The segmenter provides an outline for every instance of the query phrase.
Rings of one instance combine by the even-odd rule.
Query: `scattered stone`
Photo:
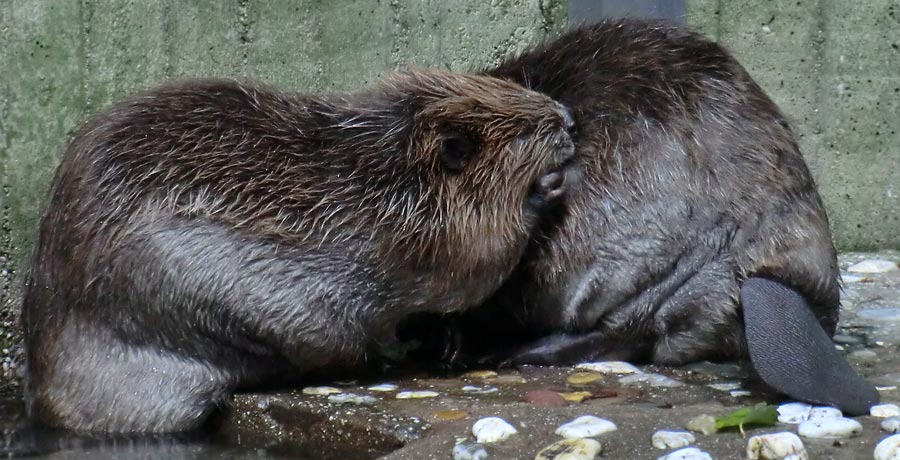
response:
[[[653,387],[676,387],[685,385],[681,382],[661,374],[646,374],[643,373],[639,374],[628,375],[620,378],[619,382],[626,385],[641,383],[646,383]]]
[[[832,339],[834,343],[845,345],[864,345],[864,339],[860,337],[856,336],[841,334],[835,334]]]
[[[730,392],[731,396],[736,398],[739,397],[744,397],[751,396],[752,392],[745,390],[734,390]]]
[[[864,363],[870,363],[876,361],[878,357],[877,353],[875,351],[867,349],[853,351],[849,354],[848,358],[857,362]]]
[[[302,394],[307,395],[325,396],[328,395],[339,394],[343,391],[335,387],[323,386],[319,386],[317,387],[306,387],[302,389]]]
[[[885,431],[891,433],[896,433],[900,432],[900,416],[894,416],[884,419],[881,423],[881,428]]]
[[[497,372],[489,370],[478,370],[472,371],[466,373],[462,375],[463,378],[480,379],[485,379],[498,377]]]
[[[452,455],[453,460],[484,460],[488,458],[488,454],[485,448],[482,444],[474,443],[469,444],[458,444],[453,448]]]
[[[833,407],[823,406],[812,408],[809,415],[808,420],[815,421],[838,418],[843,418],[843,413],[838,409]]]
[[[707,414],[702,414],[692,419],[687,423],[686,428],[692,431],[707,435],[717,432],[716,422],[715,417]]]
[[[427,390],[422,391],[403,391],[396,394],[396,399],[416,399],[431,398],[439,396],[438,392]]]
[[[441,411],[437,411],[432,414],[435,419],[443,421],[451,421],[460,420],[468,417],[469,413],[464,410],[445,410]]]
[[[592,362],[579,364],[575,367],[578,369],[609,374],[637,374],[644,373],[640,369],[629,363],[621,361],[607,361],[605,362]]]
[[[863,319],[882,321],[900,321],[900,308],[869,308],[858,311],[857,316]]]
[[[660,449],[671,449],[684,447],[688,446],[696,441],[696,439],[691,433],[683,431],[675,431],[659,430],[652,435],[651,440],[653,447]]]
[[[888,385],[890,386],[877,386],[875,387],[877,391],[881,391],[883,392],[888,391],[892,391],[897,390],[897,386],[893,385]]]
[[[499,391],[499,389],[495,387],[481,387],[469,385],[465,385],[467,386],[462,387],[462,391],[466,393],[475,394],[488,394],[495,393]]]
[[[841,417],[840,418],[810,419],[798,425],[798,434],[804,437],[813,438],[838,439],[849,438],[860,434],[862,430],[862,425],[855,420]]]
[[[594,382],[600,380],[602,377],[602,375],[598,373],[586,372],[577,372],[567,377],[567,383],[574,385],[582,385]]]
[[[368,387],[367,390],[375,392],[391,392],[397,390],[397,385],[393,384],[381,384]]]
[[[841,279],[844,284],[849,284],[863,282],[869,278],[861,275],[851,274],[842,274]]]
[[[559,393],[565,400],[569,402],[580,403],[586,399],[592,397],[592,393],[585,391],[579,391],[575,392],[565,392]]]
[[[896,435],[893,435],[886,438],[879,442],[874,451],[874,456],[875,460],[900,460],[900,434]]]
[[[612,421],[589,415],[584,415],[560,426],[555,432],[560,435],[566,438],[584,438],[597,436],[617,430],[617,426]]]
[[[342,393],[338,394],[332,394],[328,396],[328,401],[332,403],[341,404],[347,404],[368,405],[373,404],[378,401],[376,397],[365,395],[361,395],[350,393]]]
[[[742,383],[736,382],[724,382],[722,383],[708,384],[707,386],[716,390],[724,392],[728,392],[740,389]]]
[[[848,272],[857,273],[882,273],[900,270],[896,262],[880,259],[867,259],[850,266],[847,270]]]
[[[476,438],[478,443],[490,443],[502,441],[517,433],[517,429],[501,418],[497,417],[486,417],[475,422],[472,429],[473,434]]]
[[[796,402],[779,405],[777,409],[778,413],[778,421],[787,424],[798,424],[807,421],[809,418],[812,410],[812,406],[808,404]]]
[[[548,390],[536,390],[525,393],[524,400],[536,407],[561,407],[566,405],[567,403],[563,396],[556,392]]]
[[[558,441],[544,448],[536,455],[535,460],[593,460],[602,452],[602,446],[597,440],[589,439],[576,438]]]
[[[776,433],[754,436],[749,439],[747,446],[747,458],[751,460],[808,460],[809,456],[802,442],[798,436],[789,432]]]
[[[670,453],[660,457],[656,460],[713,460],[709,454],[695,447],[688,447]]]
[[[898,416],[900,416],[900,406],[893,404],[888,403],[884,404],[876,405],[870,408],[870,415],[874,417],[883,418]]]

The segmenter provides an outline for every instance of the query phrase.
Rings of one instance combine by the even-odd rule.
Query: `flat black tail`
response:
[[[796,399],[810,403],[834,406],[851,415],[867,414],[871,406],[878,403],[879,395],[875,387],[858,375],[835,348],[833,343],[813,314],[803,297],[796,291],[778,282],[760,278],[749,278],[741,285],[741,299],[745,323],[745,331],[751,361],[762,379],[776,390]]]

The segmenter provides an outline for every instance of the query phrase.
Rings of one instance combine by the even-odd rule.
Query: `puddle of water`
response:
[[[281,444],[269,446],[247,443],[242,443],[240,439],[223,439],[213,433],[151,437],[102,437],[84,436],[62,431],[37,428],[27,422],[24,412],[24,404],[19,400],[0,399],[0,458],[22,458],[52,460],[110,459],[135,460],[167,459],[180,460],[234,459],[238,460],[325,459],[359,459],[374,458],[371,452],[323,452],[322,446],[306,448],[302,446]]]

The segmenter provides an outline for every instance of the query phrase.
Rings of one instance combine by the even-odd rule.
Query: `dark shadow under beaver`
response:
[[[357,371],[393,341],[398,320],[419,311],[454,312],[481,303],[499,287],[520,260],[540,215],[558,204],[567,184],[565,165],[572,159],[571,115],[551,98],[499,79],[437,71],[411,71],[397,75],[369,91],[347,96],[319,97],[283,93],[255,85],[226,81],[190,81],[166,86],[112,107],[81,130],[72,140],[55,177],[26,286],[22,313],[28,366],[28,395],[33,416],[46,425],[96,432],[173,432],[197,427],[237,389],[293,380],[320,369]]]
[[[584,179],[536,237],[511,279],[482,307],[460,317],[446,319],[461,328],[449,347],[440,342],[425,345],[452,352],[450,359],[517,364],[567,364],[596,359],[619,359],[675,365],[697,360],[743,359],[749,356],[761,377],[775,389],[801,400],[837,406],[852,414],[866,413],[878,399],[877,391],[849,367],[829,339],[837,325],[839,306],[839,273],[825,210],[785,117],[738,63],[718,45],[680,27],[660,22],[617,20],[581,28],[486,72],[540,91],[573,109],[577,125],[576,157],[584,169]],[[438,329],[450,330],[444,320],[421,318],[411,320],[404,333],[417,336],[416,328],[429,324]]]

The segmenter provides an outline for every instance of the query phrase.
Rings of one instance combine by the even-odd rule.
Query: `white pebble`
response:
[[[661,374],[650,374],[642,373],[640,374],[635,374],[624,376],[619,379],[620,383],[625,384],[646,383],[654,387],[674,387],[683,386],[684,384],[677,380],[673,379]]]
[[[884,419],[881,423],[881,428],[885,431],[891,433],[896,433],[900,432],[900,416],[895,416]]]
[[[857,273],[883,273],[893,271],[900,269],[896,263],[892,261],[876,259],[867,259],[869,260],[864,260],[849,267],[847,271]]]
[[[733,397],[743,397],[750,396],[752,393],[750,391],[744,390],[734,390],[729,393]]]
[[[675,431],[659,430],[652,435],[651,440],[653,447],[660,449],[669,449],[685,447],[695,442],[696,438],[691,433],[682,431]]]
[[[337,404],[350,404],[365,405],[374,403],[378,400],[374,397],[366,395],[359,395],[351,393],[343,393],[341,394],[333,394],[328,396],[328,401]]]
[[[807,460],[809,456],[802,442],[798,436],[789,432],[776,433],[754,436],[749,439],[747,446],[747,458],[753,460],[782,460],[786,459]]]
[[[581,438],[592,437],[617,430],[617,426],[612,422],[608,420],[589,415],[578,417],[570,422],[563,424],[556,430],[556,434],[560,435],[566,438]]]
[[[378,384],[380,385],[376,385],[366,388],[370,391],[379,392],[389,392],[394,391],[399,387],[394,384]]]
[[[886,386],[877,386],[875,387],[877,391],[883,391],[881,392],[892,391],[897,390],[897,386],[893,385],[890,385]]]
[[[741,388],[741,384],[737,382],[723,382],[725,383],[708,384],[709,387],[719,391],[725,392],[729,392],[733,390],[737,390]]]
[[[466,393],[475,394],[487,394],[494,393],[499,391],[499,389],[495,387],[480,387],[471,385],[467,385],[462,387],[462,391]]]
[[[452,455],[453,460],[484,460],[488,458],[488,454],[484,447],[480,444],[458,444],[453,448]]]
[[[879,442],[874,451],[874,456],[875,460],[900,460],[900,434],[896,435],[893,435],[886,438]]]
[[[579,369],[609,374],[639,374],[644,373],[640,369],[629,363],[621,361],[607,361],[605,362],[592,362],[579,364],[575,367]]]
[[[681,449],[660,457],[656,460],[712,460],[712,458],[709,454],[694,447],[690,447]]]
[[[342,393],[342,390],[333,387],[325,386],[321,386],[317,387],[306,387],[301,390],[304,395],[329,395]]]
[[[900,406],[893,404],[883,404],[872,406],[870,409],[870,415],[875,417],[884,418],[896,416],[900,416]]]
[[[403,391],[396,394],[396,399],[414,399],[431,398],[439,396],[439,393],[432,391],[425,390],[427,391]]]
[[[497,417],[487,417],[476,421],[472,429],[472,433],[476,438],[478,443],[490,443],[502,441],[517,433],[517,430],[510,424],[501,418]]]
[[[841,417],[842,418],[831,418],[816,420],[809,420],[798,425],[798,433],[802,436],[810,438],[818,438],[833,439],[848,438],[860,434],[862,430],[861,424],[855,420]]]
[[[558,441],[544,448],[536,455],[535,460],[593,460],[600,454],[602,447],[598,441],[591,439],[586,439],[577,438]]]
[[[824,407],[813,407],[807,420],[817,421],[827,419],[842,418],[843,414],[839,409],[832,407],[822,406]]]
[[[812,409],[812,406],[808,404],[796,402],[783,404],[778,406],[777,410],[778,414],[778,421],[787,424],[798,424],[808,420]]]

